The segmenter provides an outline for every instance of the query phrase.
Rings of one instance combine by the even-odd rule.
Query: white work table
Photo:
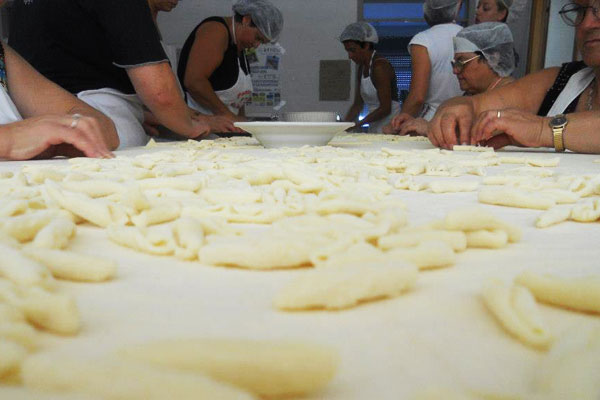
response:
[[[455,266],[420,273],[416,287],[400,297],[367,303],[352,309],[334,312],[329,311],[283,312],[272,307],[273,298],[283,285],[304,270],[259,271],[201,265],[197,262],[183,262],[175,258],[146,255],[117,245],[107,240],[104,230],[81,224],[69,249],[116,260],[119,266],[117,279],[106,283],[88,284],[60,282],[61,290],[74,295],[82,316],[83,330],[75,337],[44,336],[47,351],[80,357],[104,356],[120,347],[164,338],[223,337],[258,339],[298,339],[331,345],[339,351],[341,358],[338,373],[326,390],[307,398],[329,400],[404,399],[423,389],[442,387],[500,393],[525,391],[530,387],[545,353],[525,346],[504,331],[485,307],[480,296],[482,285],[488,278],[497,277],[509,281],[523,270],[567,276],[600,275],[600,224],[567,222],[544,229],[535,228],[534,221],[541,211],[478,204],[477,192],[444,194],[398,190],[395,194],[407,205],[409,224],[416,225],[442,218],[450,211],[467,206],[479,206],[524,230],[522,240],[501,250],[470,249],[458,254]],[[558,336],[570,330],[600,326],[600,316],[540,305],[543,316],[553,335]],[[600,156],[560,153],[560,165],[552,169],[558,174],[600,174],[600,164],[592,162]],[[397,142],[343,147],[363,150],[371,148],[426,149],[432,147],[426,142]],[[1,162],[0,171],[16,171],[25,164],[61,164],[64,160],[33,162]],[[142,154],[144,148],[116,152],[121,156]],[[488,167],[490,176],[516,166]],[[241,150],[256,155],[266,154],[266,150]],[[542,150],[535,157],[556,157]],[[520,156],[524,154],[504,151],[502,155]],[[0,385],[0,399],[4,399],[3,389]],[[482,179],[472,175],[463,179]]]

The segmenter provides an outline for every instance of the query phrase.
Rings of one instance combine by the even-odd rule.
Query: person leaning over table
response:
[[[486,22],[506,22],[508,18],[510,8],[513,4],[513,0],[479,0],[477,4],[475,20],[475,24]]]
[[[378,36],[374,27],[367,22],[358,22],[348,25],[344,30],[339,39],[343,44],[350,59],[358,65],[357,78],[357,87],[354,102],[345,117],[343,121],[355,122],[358,127],[369,123],[369,132],[381,132],[382,127],[389,122],[394,115],[399,111],[398,93],[397,82],[395,72],[388,60],[376,53],[373,46],[378,43]],[[358,122],[358,117],[366,103],[369,112],[366,117]]]
[[[600,153],[600,93],[600,0],[577,0],[565,5],[559,12],[566,24],[576,27],[576,43],[584,62],[571,62],[559,67],[546,69],[524,77],[509,85],[476,96],[451,99],[440,108],[429,125],[428,137],[434,145],[449,149],[458,143],[481,144],[498,148],[508,145],[527,147],[553,147],[560,152],[566,148],[576,152],[591,153]]]
[[[491,22],[476,24],[463,29],[453,38],[454,46],[454,59],[451,63],[454,73],[458,79],[460,88],[464,91],[464,95],[471,96],[505,86],[515,80],[511,76],[515,68],[515,55],[513,37],[509,28],[505,23]],[[427,136],[428,127],[426,119],[417,118],[405,122],[397,133],[401,135],[412,134]]]
[[[163,126],[185,137],[194,138],[200,137],[212,130],[224,131],[234,129],[229,121],[194,115],[184,102],[160,42],[147,0],[14,0],[10,14],[9,43],[43,75],[110,117],[115,124],[120,140],[120,147],[143,145],[148,139],[142,126],[145,104]]]
[[[401,112],[394,117],[390,126],[385,127],[384,133],[399,131],[403,123],[413,118],[423,118],[429,121],[433,116],[437,108],[443,101],[461,94],[460,88],[456,79],[453,75],[450,62],[453,58],[453,49],[452,38],[463,28],[454,22],[463,0],[425,0],[423,5],[424,17],[430,28],[415,35],[409,43],[408,49],[411,55],[412,75],[410,87],[408,95],[402,106]]]
[[[251,99],[253,89],[248,60],[245,54],[245,50],[258,47],[263,44],[276,42],[283,28],[283,17],[279,9],[267,0],[239,0],[233,6],[234,17],[211,17],[204,20],[191,32],[182,49],[178,67],[178,76],[186,94],[187,104],[193,109],[206,114],[222,115],[230,121],[245,121],[245,106]]]
[[[45,78],[8,46],[0,42],[0,159],[21,160],[36,158],[51,158],[55,156],[84,156],[108,158],[113,156],[110,151],[118,146],[119,140],[114,125],[110,119]]]

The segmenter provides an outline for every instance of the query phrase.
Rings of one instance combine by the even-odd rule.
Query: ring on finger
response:
[[[72,119],[73,119],[70,125],[70,128],[76,128],[77,125],[79,120],[82,116],[81,114],[76,113],[72,115]]]
[[[501,110],[498,110],[497,113],[497,118],[500,119],[501,117]]]

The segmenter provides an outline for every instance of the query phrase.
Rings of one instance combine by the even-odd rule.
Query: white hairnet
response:
[[[238,14],[244,16],[249,15],[258,29],[269,41],[274,42],[278,39],[283,27],[283,16],[279,9],[267,0],[238,0],[233,6],[233,11]]]
[[[509,28],[506,24],[498,22],[486,22],[463,28],[453,39],[455,53],[481,52],[489,65],[499,76],[503,77],[511,75],[515,68],[515,57],[513,36]]]
[[[451,22],[454,20],[457,11],[459,0],[425,0],[423,7],[425,18],[430,25],[434,25]]]
[[[374,27],[370,24],[366,22],[361,21],[350,24],[345,28],[341,35],[339,39],[342,42],[350,40],[354,41],[363,42],[368,42],[376,44],[379,40],[378,35]]]
[[[505,8],[509,9],[512,5],[513,4],[513,0],[496,0],[501,3],[505,6]]]

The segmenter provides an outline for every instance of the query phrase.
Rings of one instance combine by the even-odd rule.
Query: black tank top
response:
[[[238,62],[244,72],[248,75],[249,69],[248,62],[243,51],[241,56],[238,56],[237,46],[234,43],[231,33],[227,24],[223,17],[211,17],[202,21],[191,33],[186,40],[180,54],[178,66],[178,78],[185,91],[188,91],[184,84],[185,80],[185,74],[191,49],[194,42],[197,30],[201,25],[207,22],[217,22],[221,23],[227,28],[229,40],[229,45],[226,50],[222,62],[209,78],[209,80],[214,91],[219,91],[229,89],[233,87],[237,81],[239,72]]]
[[[586,66],[582,61],[577,61],[563,64],[554,83],[548,91],[538,111],[538,115],[545,117],[548,113],[572,76]],[[574,112],[578,104],[580,96],[576,97],[564,111],[565,114]]]

